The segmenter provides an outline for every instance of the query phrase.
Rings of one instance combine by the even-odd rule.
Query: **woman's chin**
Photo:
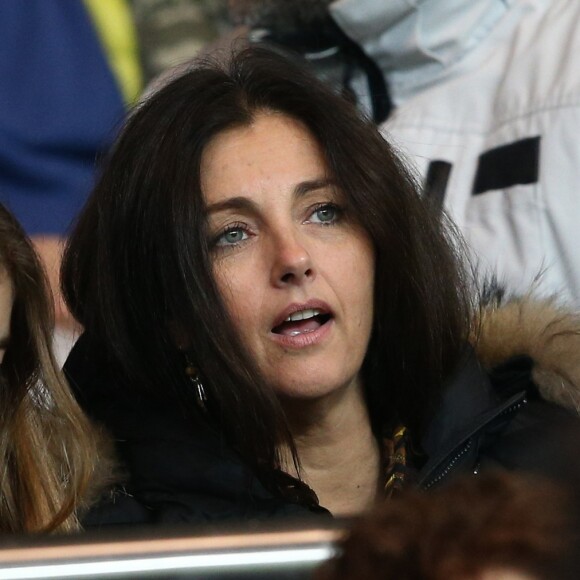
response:
[[[296,377],[288,377],[280,376],[280,379],[272,386],[283,405],[286,403],[293,406],[298,406],[303,405],[307,407],[325,402],[329,402],[334,399],[340,399],[342,394],[350,389],[356,389],[359,381],[355,378],[340,376],[319,376],[314,380],[305,380],[303,374],[301,381]]]

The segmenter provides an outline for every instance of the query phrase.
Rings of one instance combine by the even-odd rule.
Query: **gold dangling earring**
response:
[[[185,373],[194,387],[195,396],[197,405],[204,411],[207,411],[206,405],[207,397],[204,387],[199,376],[198,370],[191,362],[187,354],[185,355],[186,363]]]

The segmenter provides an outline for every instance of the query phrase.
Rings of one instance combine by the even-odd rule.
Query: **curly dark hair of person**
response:
[[[83,507],[98,464],[102,461],[97,448],[96,433],[74,399],[52,353],[53,304],[41,264],[30,241],[16,220],[5,207],[0,204],[0,276],[11,285],[14,297],[10,320],[10,330],[0,370],[0,532],[34,532],[67,531],[78,529],[77,512]]]
[[[494,577],[491,572],[509,571],[537,580],[577,578],[579,561],[573,552],[578,546],[578,526],[577,509],[570,495],[552,483],[502,472],[464,477],[429,494],[412,490],[378,506],[354,525],[340,546],[340,555],[324,564],[315,575],[315,580],[469,580]]]
[[[439,399],[444,383],[464,353],[472,313],[467,284],[457,255],[462,248],[448,224],[421,195],[412,176],[372,122],[305,69],[266,49],[253,47],[235,53],[227,63],[203,61],[144,101],[130,116],[69,239],[62,270],[63,290],[67,303],[107,365],[115,365],[128,388],[181,403],[190,386],[183,370],[183,357],[176,345],[176,328],[198,366],[213,407],[212,417],[241,455],[265,478],[280,466],[279,448],[295,449],[280,402],[260,376],[235,331],[213,278],[204,201],[200,183],[200,163],[205,148],[217,135],[230,129],[250,126],[260,112],[278,112],[302,123],[320,144],[330,175],[344,196],[347,212],[368,232],[376,254],[373,331],[362,371],[373,426],[378,430],[403,422],[419,438]]]

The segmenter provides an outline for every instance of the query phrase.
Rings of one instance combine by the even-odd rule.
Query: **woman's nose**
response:
[[[292,284],[299,285],[310,279],[315,278],[315,273],[312,258],[306,246],[295,233],[288,232],[281,236],[278,236],[274,243],[274,262],[272,270],[272,281],[275,286],[280,287],[285,287]]]

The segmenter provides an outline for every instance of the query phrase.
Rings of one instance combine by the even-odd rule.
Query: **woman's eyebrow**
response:
[[[295,197],[299,197],[303,196],[308,193],[315,190],[322,189],[335,186],[335,182],[328,178],[320,178],[318,179],[310,180],[302,182],[296,185],[294,189],[294,193]]]
[[[258,205],[251,199],[244,196],[236,196],[210,204],[206,208],[206,214],[210,214],[227,210],[241,210],[249,213],[258,211]],[[293,191],[293,195],[299,198],[313,191],[330,187],[334,187],[335,183],[331,180],[326,178],[310,180],[301,182],[294,187]]]
[[[257,212],[257,206],[255,202],[249,198],[242,196],[236,196],[228,199],[210,204],[206,208],[206,214],[216,213],[217,212],[227,210],[244,210],[248,212]]]

